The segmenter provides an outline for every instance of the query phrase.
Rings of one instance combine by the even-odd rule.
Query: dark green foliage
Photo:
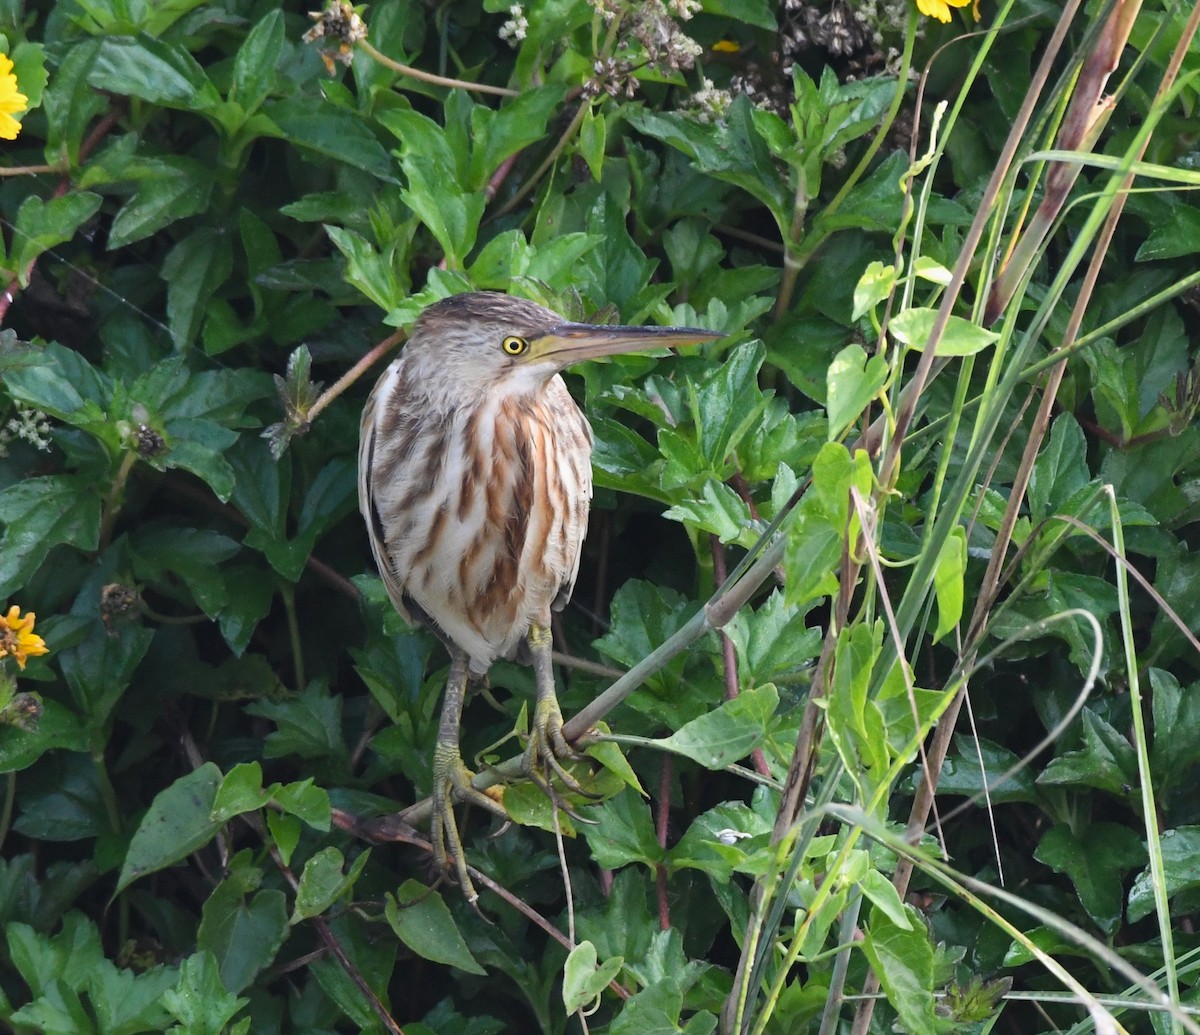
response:
[[[1169,966],[1197,947],[1200,563],[1193,555],[1200,496],[1194,198],[1194,81],[1153,100],[1183,21],[1173,5],[1144,4],[1117,72],[1121,97],[1070,197],[1001,319],[983,327],[982,309],[1012,235],[1053,189],[1034,152],[1054,146],[1072,55],[1083,60],[1105,12],[1081,14],[1010,168],[1000,156],[1059,5],[982,3],[985,32],[938,50],[972,24],[969,5],[944,26],[905,4],[682,2],[555,0],[371,4],[366,47],[272,3],[74,1],[0,5],[0,39],[30,108],[1,155],[0,210],[6,229],[0,253],[0,774],[0,1022],[16,1033],[456,1032],[810,1032],[961,1031],[1069,1029],[1088,1010],[1056,1002],[1035,1013],[1015,993],[1048,988],[1036,945],[1086,988],[1116,996],[1135,981],[1124,962],[1194,1000],[1195,974]],[[517,292],[579,320],[704,326],[727,336],[679,355],[629,356],[567,374],[596,431],[593,530],[556,646],[591,664],[559,670],[568,720],[614,682],[609,671],[652,663],[621,703],[600,708],[565,812],[516,771],[533,677],[503,662],[465,713],[464,757],[503,792],[513,824],[496,835],[478,814],[464,821],[468,860],[488,877],[477,912],[431,870],[421,815],[394,816],[427,795],[446,652],[429,633],[403,627],[373,570],[355,499],[358,414],[387,353],[428,302],[468,288]],[[980,915],[924,837],[911,887],[899,861],[914,799],[936,779],[940,813],[984,793],[940,832],[957,875],[1005,886],[1042,911]],[[1060,386],[1046,377],[1118,183],[1112,164],[1145,159],[1083,315]],[[943,763],[928,736],[967,679],[973,705]],[[922,107],[897,73],[931,60]],[[995,596],[984,573],[995,550],[1004,553]],[[882,990],[873,1018],[856,993]],[[1062,735],[1020,764],[1066,716]]]

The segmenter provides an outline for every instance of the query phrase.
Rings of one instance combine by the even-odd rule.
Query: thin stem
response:
[[[658,800],[656,804],[656,836],[659,846],[665,854],[669,830],[670,798],[671,777],[673,770],[672,757],[664,754],[661,761],[662,766],[660,776]],[[667,891],[667,875],[665,863],[659,862],[655,868],[655,878],[660,930],[667,931],[671,928],[669,905]]]
[[[295,584],[281,580],[279,584],[280,596],[284,605],[292,654],[294,674],[297,690],[302,691],[306,686],[305,672],[301,636],[295,602]]]
[[[38,165],[11,167],[0,167],[0,177],[9,177],[55,173],[65,174],[69,171],[66,162],[53,165]]]
[[[138,458],[135,450],[129,448],[124,454],[103,505],[103,511],[97,546],[101,552],[109,545],[117,518],[122,508],[125,487],[130,473]]]
[[[359,39],[356,44],[360,49],[375,61],[400,74],[431,85],[508,97],[516,97],[520,95],[518,91],[504,88],[446,77],[424,71],[396,61],[383,54],[375,48],[365,39]]]
[[[553,165],[578,131],[591,105],[590,99],[584,99],[580,104],[575,114],[554,147],[537,169],[509,200],[494,213],[494,218],[504,216],[517,207],[536,187],[540,180]]]
[[[2,850],[4,842],[11,827],[11,823],[14,810],[17,781],[17,771],[10,771],[6,776],[5,790],[2,811],[0,815],[0,850]]]
[[[405,332],[397,330],[373,347],[329,388],[318,398],[305,416],[310,423],[332,402],[359,379],[359,377],[393,347],[406,337]]]

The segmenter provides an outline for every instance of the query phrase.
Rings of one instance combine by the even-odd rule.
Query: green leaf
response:
[[[828,439],[835,442],[857,420],[869,404],[879,395],[889,376],[889,366],[885,357],[878,355],[869,358],[859,344],[851,344],[841,350],[830,365],[827,377],[826,407],[829,421]]]
[[[236,102],[247,115],[252,115],[271,92],[284,42],[284,22],[281,10],[271,9],[245,37],[234,60],[233,75],[228,100]]]
[[[285,893],[277,889],[262,890],[248,899],[238,878],[226,878],[205,902],[196,942],[198,949],[210,951],[217,960],[223,986],[231,992],[238,993],[248,988],[259,973],[272,964],[288,933],[288,923]]]
[[[934,575],[934,586],[938,607],[938,622],[933,637],[934,642],[938,641],[956,626],[962,617],[964,594],[964,579],[967,555],[967,548],[965,530],[957,525],[943,543],[939,553]]]
[[[700,869],[714,882],[727,883],[735,871],[761,876],[771,864],[768,842],[771,829],[770,822],[742,802],[726,802],[711,809],[696,818],[685,833],[669,851],[669,866],[672,871],[685,868]]]
[[[1059,511],[1064,503],[1091,481],[1091,474],[1087,462],[1087,445],[1083,431],[1072,414],[1061,414],[1053,423],[1048,440],[1038,455],[1031,473],[1028,491],[1030,517],[1036,523]]]
[[[70,912],[63,919],[61,930],[51,938],[37,932],[25,923],[7,924],[6,937],[12,962],[36,998],[43,997],[55,983],[62,981],[68,988],[77,989],[84,987],[89,972],[104,963],[104,952],[95,923],[78,912]]]
[[[870,912],[869,924],[861,946],[890,1003],[897,1012],[903,1029],[915,1035],[941,1035],[946,1027],[937,1019],[933,985],[934,952],[920,914],[910,906],[904,906],[908,921],[906,926],[900,926],[883,910],[873,906]]]
[[[221,99],[202,68],[184,47],[144,35],[137,37],[108,36],[102,42],[87,80],[93,87],[119,95],[136,97],[162,106],[202,112],[214,109]]]
[[[61,652],[58,658],[63,676],[71,690],[78,709],[91,731],[97,731],[105,728],[114,709],[132,680],[134,672],[146,654],[154,637],[151,629],[127,623],[112,631],[96,621],[79,642]]]
[[[312,777],[302,781],[286,784],[276,789],[272,799],[284,811],[301,819],[309,826],[319,831],[329,831],[331,823],[331,808],[329,794],[325,789],[314,785]]]
[[[778,705],[778,694],[774,685],[768,683],[743,691],[735,698],[722,704],[716,709],[689,722],[671,736],[654,742],[662,749],[684,755],[711,770],[719,770],[749,754],[766,736],[769,724]]]
[[[222,824],[238,815],[263,808],[271,799],[275,787],[263,789],[261,765],[257,761],[238,764],[225,775],[215,796],[211,817],[214,821]]]
[[[448,965],[470,974],[481,975],[486,973],[471,953],[461,935],[447,906],[438,892],[410,879],[400,886],[395,896],[388,894],[386,898],[385,914],[392,929],[400,940],[419,956],[437,963]]]
[[[1169,898],[1200,885],[1200,872],[1196,867],[1196,860],[1200,855],[1200,826],[1182,826],[1164,831],[1161,836],[1161,845],[1165,890]],[[1128,906],[1128,918],[1131,923],[1136,923],[1152,913],[1155,909],[1153,875],[1148,864],[1137,877],[1129,893]]]
[[[93,481],[80,475],[48,475],[19,481],[0,492],[0,519],[6,526],[0,542],[0,597],[9,597],[26,584],[54,546],[65,544],[84,551],[95,550],[98,545],[101,514],[101,501]]]
[[[913,923],[893,883],[885,875],[874,869],[869,869],[857,882],[864,895],[881,913],[885,914],[895,927],[905,931],[914,930]]]
[[[765,358],[765,348],[761,341],[753,341],[738,346],[726,355],[724,362],[709,373],[698,383],[688,382],[693,419],[697,430],[698,446],[713,472],[724,471],[727,459],[738,447],[746,434],[765,408],[766,400],[757,383],[758,373]]]
[[[492,176],[506,159],[532,144],[545,139],[548,120],[560,104],[566,91],[561,83],[552,83],[522,91],[520,95],[496,109],[483,105],[474,105],[471,110],[471,150],[470,177],[464,185],[469,191],[483,191]]]
[[[665,852],[658,843],[648,807],[637,795],[626,792],[586,810],[586,818],[595,821],[594,825],[585,825],[582,829],[596,865],[609,869],[616,869],[632,862],[639,862],[652,867],[665,859]]]
[[[1055,826],[1046,832],[1033,854],[1036,860],[1069,877],[1086,911],[1107,936],[1115,933],[1121,922],[1124,893],[1123,876],[1128,870],[1146,861],[1146,848],[1139,836],[1129,828],[1115,823],[1099,822],[1086,826],[1077,836],[1066,823]]]
[[[1154,227],[1147,238],[1140,245],[1135,256],[1136,263],[1168,259],[1194,254],[1200,250],[1200,210],[1191,205],[1179,204],[1173,205],[1168,218]]]
[[[960,357],[974,355],[998,340],[1000,334],[985,329],[965,319],[951,315],[936,348],[936,355],[942,357]],[[903,311],[892,318],[888,325],[888,329],[896,339],[915,351],[921,352],[925,350],[937,316],[937,310],[917,307]]]
[[[643,796],[647,795],[639,780],[635,771],[618,744],[610,741],[601,741],[588,745],[584,750],[585,754],[597,760],[605,769],[619,777],[624,784]],[[601,733],[609,731],[607,725],[599,724]]]
[[[370,857],[370,850],[365,851],[356,858],[347,873],[343,874],[344,857],[337,848],[329,845],[307,860],[299,882],[291,923],[316,916],[328,909],[339,898],[353,887]]]
[[[9,54],[13,64],[12,74],[16,77],[20,92],[27,97],[27,109],[31,111],[41,106],[43,94],[49,78],[45,65],[45,47],[40,43],[23,40],[15,45]],[[19,122],[21,116],[15,116]]]
[[[1148,672],[1152,695],[1154,737],[1150,757],[1152,770],[1159,789],[1191,781],[1190,767],[1200,760],[1200,686],[1193,684],[1185,690],[1171,673],[1158,668],[1151,668]]]
[[[890,762],[886,726],[879,704],[868,696],[875,661],[879,653],[882,634],[881,622],[873,626],[858,624],[844,629],[838,639],[835,656],[833,681],[828,695],[827,719],[830,736],[851,776],[860,783],[866,778],[865,798]]]
[[[765,205],[775,218],[780,233],[786,236],[790,230],[793,193],[755,122],[753,106],[745,95],[739,95],[731,106],[725,119],[713,126],[703,125],[691,117],[673,113],[659,114],[631,108],[624,113],[635,128],[677,148],[689,157],[696,170],[738,187]]]
[[[228,1023],[250,1000],[233,996],[223,984],[216,959],[211,952],[201,951],[185,959],[181,965],[179,987],[165,991],[161,998],[162,1005],[183,1027],[170,1030],[180,1035],[224,1035]]]
[[[314,681],[298,696],[284,700],[259,700],[245,709],[248,713],[269,719],[277,723],[277,730],[267,735],[263,748],[265,758],[275,758],[294,753],[305,759],[340,758],[347,752],[341,734],[341,712],[342,698],[333,696],[326,687]]]
[[[227,603],[227,589],[220,565],[238,552],[241,546],[234,540],[210,529],[179,528],[158,526],[137,531],[131,538],[135,574],[141,579],[168,582],[171,575],[178,577],[189,588],[196,603],[208,616],[215,617]]]
[[[232,270],[232,249],[229,237],[214,228],[202,227],[180,240],[162,261],[162,276],[167,282],[167,309],[172,338],[177,348],[181,349],[195,342],[204,314],[204,308],[212,294],[229,276]]]
[[[805,622],[809,610],[786,604],[783,591],[776,590],[755,610],[744,608],[737,613],[725,629],[737,649],[739,683],[743,686],[752,686],[769,682],[795,681],[804,667],[815,659],[820,649],[822,633],[818,626],[808,627]]]
[[[330,239],[346,259],[345,279],[379,307],[389,312],[400,304],[407,292],[408,285],[400,279],[390,251],[380,252],[363,236],[349,229],[326,224],[324,228]]]
[[[562,997],[566,1011],[569,1015],[587,1007],[597,1000],[607,986],[619,973],[624,961],[620,956],[609,958],[599,967],[596,947],[589,941],[584,940],[576,944],[569,954],[564,965],[562,989]]]
[[[611,621],[608,634],[593,642],[596,649],[618,663],[628,667],[635,665],[685,624],[695,610],[695,604],[671,589],[636,580],[627,583],[618,590],[611,605]],[[686,658],[680,656],[647,681],[649,686],[664,697],[681,692],[682,676]]]
[[[93,90],[87,80],[94,59],[102,44],[100,39],[78,39],[66,50],[56,71],[55,88],[46,92],[43,98],[46,113],[47,131],[47,152],[56,154],[66,153],[73,164],[78,163],[81,144],[85,134],[97,118],[109,110],[109,101]]]
[[[756,537],[751,522],[748,504],[731,488],[722,482],[709,479],[703,485],[701,498],[681,501],[664,512],[663,517],[686,523],[702,531],[717,535],[722,543],[738,542],[744,537],[752,539]]]
[[[177,780],[170,786],[157,794],[132,837],[114,894],[119,894],[134,880],[172,865],[206,845],[222,826],[211,818],[217,790],[221,780],[221,772],[214,763],[209,762]]]
[[[99,209],[102,199],[98,194],[75,190],[67,194],[44,201],[36,195],[31,195],[21,205],[16,218],[16,233],[11,260],[14,272],[19,275],[22,286],[28,286],[29,266],[44,252],[71,239],[83,223],[92,218]]]
[[[972,796],[981,792],[986,784],[991,785],[989,793],[992,804],[1014,801],[1039,802],[1043,799],[1034,783],[1034,777],[1028,767],[1021,769],[1002,783],[996,783],[1001,775],[1014,767],[1020,759],[1017,754],[989,740],[956,736],[954,743],[956,750],[943,765],[937,785],[942,793]]]
[[[1082,712],[1084,745],[1081,749],[1065,753],[1051,760],[1036,780],[1040,786],[1054,786],[1058,785],[1094,787],[1124,797],[1132,794],[1131,789],[1138,784],[1137,766],[1134,750],[1125,737],[1090,708],[1086,706]]]
[[[895,266],[875,260],[869,263],[854,289],[851,319],[855,322],[880,302],[889,297],[895,284],[897,273]]]
[[[421,156],[407,156],[403,162],[409,188],[401,192],[402,199],[433,235],[445,254],[447,267],[452,270],[462,270],[467,256],[474,247],[485,204],[485,198],[482,192],[463,193],[457,185],[442,178],[432,163]]]
[[[606,147],[606,121],[603,114],[598,114],[589,105],[581,125],[578,145],[580,153],[583,157],[594,180],[598,182],[601,178]]]
[[[204,212],[209,205],[213,183],[212,170],[199,162],[182,156],[171,156],[145,163],[151,173],[139,182],[137,190],[114,217],[106,244],[110,251],[146,238],[174,222]]]
[[[0,774],[17,772],[28,768],[46,752],[58,748],[73,752],[87,751],[88,739],[87,729],[77,716],[57,701],[47,699],[42,701],[42,711],[34,729],[24,729],[11,725],[0,726]]]
[[[369,127],[365,120],[327,105],[315,110],[309,101],[286,100],[267,103],[263,110],[290,143],[332,160],[365,171],[381,181],[395,184],[397,180],[393,161]]]
[[[273,841],[285,866],[290,866],[292,856],[298,844],[302,829],[302,824],[293,816],[270,811],[265,814],[268,830]]]

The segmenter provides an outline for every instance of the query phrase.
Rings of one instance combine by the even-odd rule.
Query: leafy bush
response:
[[[311,18],[264,3],[70,1],[0,9],[15,84],[0,65],[6,235],[0,474],[0,768],[6,775],[0,868],[0,1015],[12,1032],[676,1032],[988,1031],[1003,1011],[1013,1030],[1199,1030],[1179,1007],[1194,998],[1197,725],[1195,508],[1200,475],[1194,257],[1194,28],[1179,7],[873,2],[550,0],[335,6]],[[466,713],[464,745],[515,821],[498,834],[468,819],[467,858],[480,874],[480,914],[435,877],[420,827],[447,659],[439,644],[395,615],[372,568],[355,501],[357,420],[377,363],[430,301],[467,289],[512,291],[582,320],[699,325],[727,336],[682,354],[585,365],[569,377],[594,426],[596,499],[575,602],[557,630],[564,707],[590,758],[576,769],[591,794],[556,807],[518,771],[532,675],[505,662]]]

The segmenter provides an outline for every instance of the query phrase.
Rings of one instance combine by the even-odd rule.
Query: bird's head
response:
[[[696,344],[721,338],[721,334],[694,328],[611,326],[572,323],[535,302],[495,292],[473,292],[445,298],[427,307],[418,318],[405,349],[422,373],[439,380],[445,388],[464,393],[506,391],[517,395],[537,391],[561,369],[580,361],[641,350]]]

